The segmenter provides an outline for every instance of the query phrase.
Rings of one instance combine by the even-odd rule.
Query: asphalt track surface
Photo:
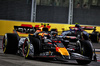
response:
[[[100,47],[100,43],[93,43],[94,48],[99,50],[96,52],[97,56],[97,60],[99,61],[95,62],[97,61],[92,61],[90,64],[86,65],[78,65],[76,61],[74,60],[69,60],[61,61],[57,61],[49,59],[40,58],[36,59],[26,59],[23,57],[16,55],[8,54],[4,54],[2,50],[2,39],[0,36],[0,66],[100,66],[100,50],[99,52]]]

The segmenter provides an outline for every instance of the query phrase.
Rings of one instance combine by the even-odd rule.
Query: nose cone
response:
[[[60,54],[65,56],[69,56],[69,53],[65,47],[64,48],[56,47],[56,51],[60,53]]]

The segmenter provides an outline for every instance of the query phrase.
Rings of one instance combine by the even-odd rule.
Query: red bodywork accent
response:
[[[48,42],[48,44],[53,44],[50,42]]]
[[[40,29],[44,27],[44,25],[41,25],[41,27],[38,26]],[[47,26],[49,25],[46,26],[49,30],[51,26]]]
[[[41,25],[41,27],[44,27],[44,25]]]
[[[81,28],[86,29],[94,29],[94,27],[90,26],[81,26]]]
[[[79,30],[79,28],[75,27],[70,27],[70,29],[77,30]]]
[[[47,26],[47,27],[49,30],[51,26]]]
[[[57,43],[61,43],[61,41],[57,41],[53,40],[53,42]]]
[[[57,43],[57,41],[53,41],[56,43]]]
[[[76,39],[76,37],[69,37],[72,39]]]
[[[24,50],[25,42],[29,40],[25,39],[23,46],[22,52],[23,50],[23,54],[25,57]]]
[[[57,41],[60,43],[61,43],[61,41]]]
[[[38,26],[40,25],[35,25],[36,28],[40,27]]]
[[[68,38],[69,37],[71,39],[76,39],[76,37],[74,36],[65,36]]]
[[[32,28],[33,26],[29,24],[21,24],[22,27],[28,27]]]
[[[90,29],[88,28],[93,29],[95,28],[91,26],[90,26],[81,26],[81,28],[84,28],[82,29],[86,28]],[[76,27],[69,27],[72,28],[78,28]]]
[[[87,26],[85,27],[87,28],[94,29],[94,27],[90,26],[91,27]]]
[[[69,27],[72,28],[76,28],[74,27]]]
[[[100,60],[96,60],[99,62],[100,62]]]
[[[72,49],[75,50],[75,48]]]
[[[60,47],[56,47],[56,52],[59,52]]]

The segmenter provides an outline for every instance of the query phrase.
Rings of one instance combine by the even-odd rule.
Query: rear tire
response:
[[[91,42],[88,40],[81,40],[80,43],[79,47],[80,46],[81,46],[79,50],[81,51],[79,52],[80,54],[89,58],[89,60],[81,60],[83,59],[79,60],[80,59],[76,60],[78,63],[79,64],[85,65],[90,63],[92,60],[93,52],[93,48]]]
[[[90,38],[92,42],[100,43],[99,42],[99,32],[93,32],[95,33],[91,34]]]
[[[17,53],[18,47],[19,38],[18,34],[6,33],[8,34],[5,34],[3,38],[2,45],[3,52],[9,54],[13,54]]]

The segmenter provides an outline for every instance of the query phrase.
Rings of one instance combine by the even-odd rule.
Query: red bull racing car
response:
[[[34,31],[34,27],[28,27],[30,26],[24,27],[20,27],[20,30],[19,27],[15,27],[16,29],[15,31],[23,32],[22,29],[25,28],[23,29],[27,28],[26,30],[28,31],[29,29],[29,32],[34,32],[30,34],[29,33],[28,37],[23,38],[18,36],[18,34],[16,33],[6,33],[4,36],[2,44],[3,52],[6,53],[16,54],[16,53],[20,55],[25,57],[26,58],[34,58],[41,57],[46,58],[44,57],[52,58],[61,59],[68,60],[72,59],[76,60],[79,64],[88,64],[92,61],[93,53],[93,48],[91,42],[87,40],[88,41],[82,40],[78,40],[76,44],[75,42],[73,45],[68,42],[67,40],[64,40],[60,37],[62,36],[57,36],[57,33],[55,31],[51,32],[53,31],[48,31],[48,26],[47,28],[45,24],[42,28],[41,26],[42,30],[41,28],[42,31],[38,31],[41,29],[38,29]],[[67,46],[64,45],[67,44]]]

